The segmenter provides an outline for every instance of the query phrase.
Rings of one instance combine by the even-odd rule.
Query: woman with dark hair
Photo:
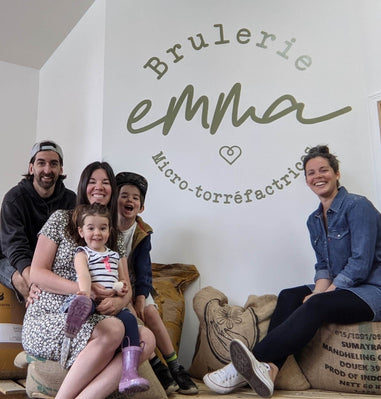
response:
[[[118,192],[115,177],[113,170],[110,165],[106,162],[96,161],[86,166],[82,173],[78,184],[77,191],[77,205],[82,204],[90,204],[90,199],[93,198],[95,202],[101,202],[101,197],[99,197],[99,193],[94,192],[90,194],[90,198],[88,193],[94,185],[94,181],[91,181],[93,173],[97,170],[101,169],[105,171],[108,179],[105,179],[104,183],[110,186],[111,191],[109,200],[107,206],[110,210],[113,218],[112,222],[113,226],[117,226],[118,218],[117,206],[118,196]]]
[[[29,305],[23,322],[22,342],[26,352],[42,358],[59,361],[65,336],[64,330],[67,314],[62,311],[62,306],[68,296],[78,293],[78,285],[73,261],[77,245],[73,237],[72,211],[59,210],[52,214],[40,232],[31,267],[31,281],[39,287],[36,293],[30,292]],[[124,337],[124,325],[115,317],[109,317],[115,315],[131,301],[131,291],[124,296],[114,296],[114,291],[106,289],[99,284],[92,284],[92,295],[98,300],[97,313],[91,315],[80,328],[75,338],[71,340],[70,349],[66,364],[69,370],[55,398],[65,399],[76,398],[105,398],[117,389],[122,372],[122,355],[118,350]],[[117,220],[117,192],[114,174],[109,164],[105,162],[93,162],[84,169],[79,181],[77,204],[88,204],[99,203],[108,207],[113,213],[113,219]],[[146,327],[141,327],[139,331],[141,340],[145,343],[139,362],[148,359],[155,347],[154,335]],[[126,261],[122,238],[118,247],[120,256]]]
[[[219,393],[228,393],[240,386],[247,384],[261,397],[272,397],[275,378],[289,355],[298,353],[312,338],[322,323],[352,324],[367,321],[381,321],[381,215],[368,199],[362,196],[350,193],[339,185],[339,162],[326,146],[318,146],[310,149],[303,162],[306,182],[308,186],[318,197],[320,201],[319,207],[309,217],[307,221],[311,241],[316,257],[314,284],[301,286],[281,291],[266,336],[250,350],[239,340],[232,340],[230,346],[231,363],[221,369],[204,376],[204,381],[209,388]]]

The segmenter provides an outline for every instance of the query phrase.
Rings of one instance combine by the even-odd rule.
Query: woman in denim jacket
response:
[[[277,305],[271,319],[267,336],[250,351],[240,340],[232,340],[230,347],[231,363],[218,371],[204,375],[204,382],[211,389],[219,393],[228,393],[248,383],[259,396],[271,397],[273,393],[275,377],[289,355],[299,352],[312,338],[320,326],[324,323],[350,324],[368,321],[381,321],[381,215],[371,202],[362,196],[348,193],[346,189],[339,185],[339,162],[326,146],[319,146],[311,149],[303,160],[306,183],[319,198],[320,202],[319,208],[309,216],[307,223],[313,248],[317,259],[314,285],[308,285],[282,290],[278,297]]]

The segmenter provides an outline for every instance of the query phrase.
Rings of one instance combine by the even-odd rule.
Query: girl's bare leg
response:
[[[114,357],[116,349],[119,347],[124,335],[124,327],[121,321],[116,318],[108,318],[99,322],[95,328],[87,345],[80,353],[71,367],[60,388],[55,399],[67,399],[76,398],[79,393],[108,365]]]
[[[120,379],[122,372],[122,357],[120,352],[109,363],[82,391],[77,397],[77,399],[103,399],[118,389]],[[139,327],[140,340],[145,342],[145,346],[140,358],[140,363],[148,359],[148,358],[154,349],[156,344],[153,333],[145,327]]]
[[[76,397],[76,399],[103,399],[110,395],[118,389],[119,383],[121,377],[122,371],[122,355],[120,351],[108,364]]]

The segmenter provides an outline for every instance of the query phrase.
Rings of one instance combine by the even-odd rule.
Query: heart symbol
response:
[[[241,156],[242,152],[241,148],[238,146],[230,146],[232,147],[226,146],[222,146],[219,151],[220,156],[227,162],[231,165]]]

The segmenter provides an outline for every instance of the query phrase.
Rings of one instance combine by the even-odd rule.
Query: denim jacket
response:
[[[309,217],[307,223],[310,234],[311,242],[316,255],[317,262],[315,266],[315,281],[322,278],[331,280],[337,288],[350,289],[356,293],[356,288],[364,285],[377,287],[378,292],[381,285],[381,215],[369,200],[362,196],[350,193],[342,186],[327,212],[327,233],[324,226],[322,204]],[[367,290],[361,289],[359,294],[368,304],[372,293]]]

